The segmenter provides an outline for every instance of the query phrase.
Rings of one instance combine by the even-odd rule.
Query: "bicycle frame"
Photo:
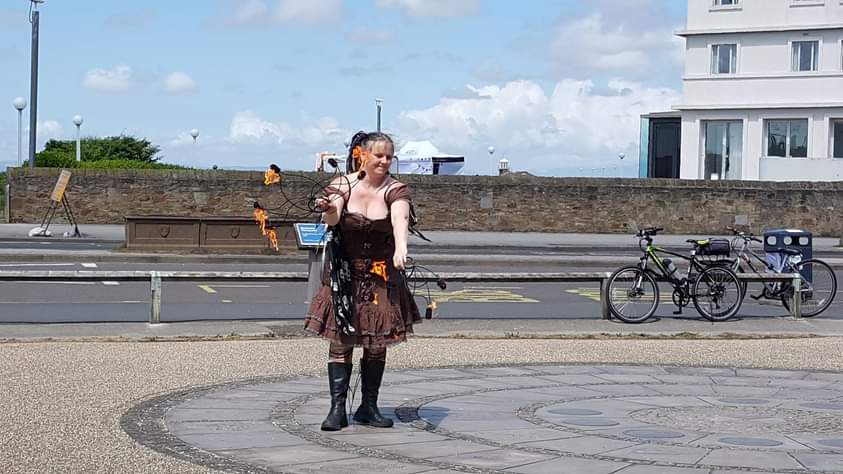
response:
[[[701,272],[706,269],[697,260],[696,255],[693,251],[690,257],[685,255],[670,251],[657,246],[652,243],[651,239],[641,239],[647,241],[647,246],[643,249],[644,254],[640,259],[640,268],[645,272],[649,273],[658,280],[669,282],[676,290],[683,286],[683,282],[687,282],[693,271]],[[671,276],[659,254],[663,254],[673,256],[689,262],[689,268],[684,278],[677,278],[678,269]],[[647,264],[651,259],[658,271],[657,272],[647,267]]]

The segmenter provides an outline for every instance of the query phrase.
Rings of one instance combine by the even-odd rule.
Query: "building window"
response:
[[[833,158],[843,158],[843,120],[833,120],[832,123],[833,151]]]
[[[732,74],[736,72],[737,44],[717,44],[712,46],[712,66],[711,70],[712,74]]]
[[[738,5],[739,1],[740,0],[714,0],[714,6],[733,5]]]
[[[794,41],[792,44],[792,71],[796,72],[809,71],[818,71],[819,41]]]
[[[767,156],[774,157],[807,158],[808,138],[808,119],[794,119],[792,120],[767,120],[767,139],[768,145]]]

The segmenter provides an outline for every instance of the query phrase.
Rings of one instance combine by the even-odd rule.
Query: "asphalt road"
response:
[[[150,284],[138,282],[9,282],[0,285],[0,322],[138,322],[149,320]],[[431,288],[430,296],[438,303],[437,317],[449,319],[568,319],[600,317],[599,288],[596,283],[531,283],[503,284],[451,283],[445,291]],[[306,287],[305,283],[199,282],[166,282],[163,287],[162,321],[180,321],[214,319],[301,319],[306,309]],[[234,265],[110,263],[98,264],[81,262],[77,263],[0,263],[2,270],[153,270],[220,271],[305,271],[304,265]],[[492,272],[549,271],[573,271],[577,268],[539,267],[533,265],[466,267],[434,266],[434,271],[468,271],[479,270]],[[738,317],[746,318],[787,316],[787,311],[777,303],[761,305],[747,298]],[[682,316],[674,316],[668,288],[663,286],[662,303],[657,316],[664,318],[699,318],[693,307],[687,308]],[[839,297],[833,306],[820,317],[843,319],[843,298]],[[419,297],[418,301],[423,312],[426,301]]]

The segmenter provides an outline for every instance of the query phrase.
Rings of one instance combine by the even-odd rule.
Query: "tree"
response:
[[[141,139],[131,136],[122,135],[110,137],[96,138],[90,137],[81,139],[81,157],[83,162],[107,160],[120,160],[137,161],[147,163],[157,163],[162,157],[157,155],[161,149],[146,139]],[[46,144],[44,150],[36,154],[36,166],[65,166],[75,160],[75,149],[76,145],[74,140],[49,140]]]

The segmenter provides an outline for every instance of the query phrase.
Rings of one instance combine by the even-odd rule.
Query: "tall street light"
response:
[[[22,163],[22,111],[27,107],[27,102],[25,98],[21,97],[14,98],[13,104],[15,108],[18,112],[18,135],[17,158],[17,164],[19,168]]]
[[[622,152],[621,151],[618,155],[618,156],[620,160],[620,174],[622,178],[623,176],[624,171],[623,168],[623,161],[626,155]]]
[[[81,151],[80,138],[81,126],[83,122],[83,119],[81,115],[75,115],[73,118],[73,122],[76,127],[76,161],[79,162],[81,161]]]
[[[381,117],[382,105],[384,101],[383,99],[377,98],[375,99],[377,111],[377,131],[380,132],[381,130]]]
[[[487,150],[490,156],[491,170],[491,175],[494,175],[494,163],[493,156],[496,150],[494,146],[488,146]]]
[[[35,157],[37,126],[37,98],[38,76],[38,56],[39,34],[39,24],[40,14],[37,7],[46,0],[30,0],[30,21],[32,25],[31,68],[30,101],[30,119],[29,142],[29,168],[35,168]]]
[[[195,146],[196,142],[196,141],[199,135],[199,130],[195,128],[192,128],[189,133],[193,140],[193,143]]]

